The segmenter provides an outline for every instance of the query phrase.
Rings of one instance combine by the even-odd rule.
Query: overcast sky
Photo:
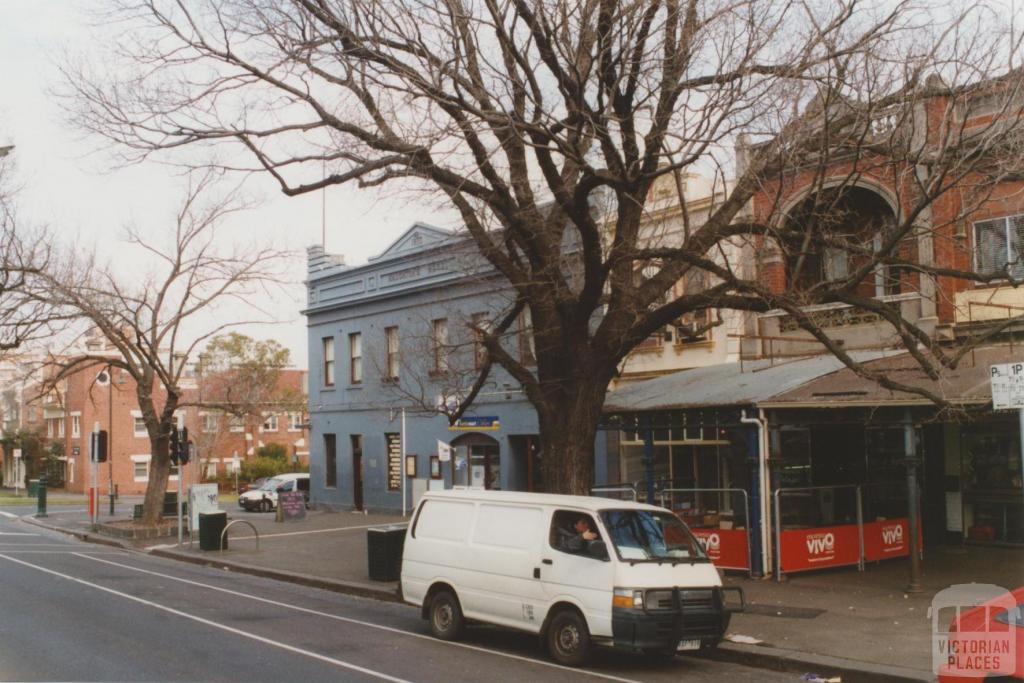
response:
[[[99,244],[125,278],[132,276],[138,260],[130,259],[122,242],[127,224],[134,224],[146,233],[156,236],[166,229],[185,184],[175,169],[155,163],[110,171],[110,159],[96,153],[97,140],[84,139],[47,93],[60,82],[56,65],[63,51],[85,52],[98,33],[88,25],[85,9],[96,3],[83,0],[0,0],[0,146],[14,144],[21,218],[48,225],[66,239]],[[360,263],[381,251],[415,220],[435,217],[436,209],[402,200],[388,200],[350,188],[332,188],[326,195],[326,249],[344,255],[348,264]],[[265,178],[249,183],[246,190],[263,200],[259,209],[237,216],[222,236],[225,240],[249,239],[301,252],[321,240],[321,195],[287,199]],[[275,338],[292,350],[295,363],[304,367],[307,359],[305,320],[299,313],[304,297],[304,254],[297,255],[289,269],[293,282],[268,306],[282,324],[241,330],[253,336]]]

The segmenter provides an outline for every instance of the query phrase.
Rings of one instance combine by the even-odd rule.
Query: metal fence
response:
[[[663,488],[658,493],[659,504],[671,510],[688,522],[691,530],[701,541],[715,565],[722,568],[752,571],[751,534],[751,514],[748,491],[740,488]],[[700,527],[695,520],[686,520],[685,509],[698,510],[714,510],[719,517],[719,525],[724,512],[732,517],[730,528]],[[737,525],[736,508],[742,512],[742,526]],[[715,508],[708,508],[707,497],[714,497]]]
[[[864,568],[865,546],[862,489],[861,485],[822,486],[779,488],[774,491],[775,569],[776,580],[781,580],[782,574],[821,568],[856,565],[861,572]],[[799,502],[787,511],[783,510],[782,503],[785,498]],[[789,521],[800,521],[794,528],[784,529],[784,518],[788,514]],[[790,566],[785,566],[787,558]]]

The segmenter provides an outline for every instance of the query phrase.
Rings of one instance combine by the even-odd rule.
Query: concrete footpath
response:
[[[747,613],[734,615],[729,633],[758,640],[758,644],[723,643],[712,657],[799,674],[840,675],[843,681],[934,681],[931,671],[931,623],[927,611],[934,593],[956,583],[993,583],[1010,589],[1024,584],[1024,549],[968,546],[927,551],[922,593],[905,594],[907,571],[904,559],[869,565],[863,573],[852,568],[795,575],[780,583],[729,575],[727,583],[743,587],[748,601]],[[196,544],[178,546],[174,539],[127,542],[93,532],[83,511],[54,511],[44,520],[25,515],[24,521],[75,535],[84,540],[115,545],[164,557],[388,601],[400,601],[397,583],[370,582],[367,563],[367,528],[401,522],[401,517],[344,512],[310,511],[306,520],[278,524],[273,514],[248,513],[228,508],[229,520],[244,520],[257,529],[255,535],[247,523],[231,525],[227,551],[201,552]]]

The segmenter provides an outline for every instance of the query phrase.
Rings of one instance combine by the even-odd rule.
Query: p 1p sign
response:
[[[990,366],[990,377],[993,409],[1024,409],[1024,362]]]

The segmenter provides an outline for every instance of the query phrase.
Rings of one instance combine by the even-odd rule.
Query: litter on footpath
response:
[[[841,677],[837,676],[827,678],[815,673],[806,673],[799,679],[811,683],[841,683]]]
[[[737,634],[730,634],[725,635],[725,640],[735,643],[756,645],[762,643],[762,640],[749,636]]]

